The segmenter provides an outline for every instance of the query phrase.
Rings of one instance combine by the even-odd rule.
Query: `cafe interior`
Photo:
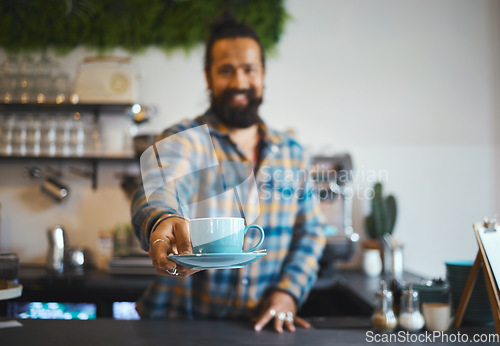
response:
[[[304,345],[359,344],[372,341],[423,343],[431,335],[444,345],[459,340],[497,344],[500,331],[499,293],[500,257],[491,254],[500,246],[500,47],[500,2],[493,0],[378,0],[294,0],[126,1],[64,0],[1,1],[0,11],[0,344],[40,344],[146,344],[166,341],[181,344],[297,344]],[[311,161],[309,174],[320,210],[326,239],[315,284],[297,311],[312,327],[276,333],[270,324],[257,333],[250,321],[219,319],[140,320],[136,302],[158,275],[147,252],[142,249],[131,224],[131,201],[135,190],[142,185],[142,159],[165,128],[204,113],[211,106],[203,64],[209,24],[227,7],[258,32],[266,53],[264,96],[258,114],[268,127],[284,132],[301,145]]]

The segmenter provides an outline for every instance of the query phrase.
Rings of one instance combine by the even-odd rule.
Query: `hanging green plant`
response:
[[[238,19],[244,20],[255,29],[261,38],[264,48],[269,51],[276,45],[284,29],[284,25],[289,17],[283,5],[283,0],[104,0],[1,0],[0,5],[0,47],[11,53],[44,51],[51,46],[61,53],[65,53],[78,46],[83,46],[101,51],[105,51],[120,47],[132,53],[137,53],[153,46],[169,51],[181,48],[187,51],[207,39],[208,27],[225,7],[231,7]]]

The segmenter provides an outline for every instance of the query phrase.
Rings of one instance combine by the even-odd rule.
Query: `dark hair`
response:
[[[210,69],[212,62],[212,48],[217,40],[236,38],[250,38],[255,40],[258,44],[260,48],[262,66],[265,67],[265,54],[260,40],[255,30],[244,22],[238,22],[233,13],[230,9],[226,9],[212,25],[211,28],[211,32],[208,40],[206,44],[204,66],[206,72],[210,77]]]

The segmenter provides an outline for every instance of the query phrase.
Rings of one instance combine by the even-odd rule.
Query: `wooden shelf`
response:
[[[54,160],[61,161],[59,160],[78,161],[88,161],[92,160],[105,161],[126,161],[133,162],[139,160],[134,156],[130,155],[124,156],[113,155],[105,156],[30,156],[10,155],[8,156],[4,155],[0,155],[0,161],[3,160]]]
[[[97,175],[98,163],[103,161],[108,162],[113,162],[134,163],[139,162],[139,159],[134,156],[100,156],[98,157],[94,156],[0,156],[0,162],[13,161],[54,161],[58,162],[65,161],[70,161],[89,162],[91,165],[91,170],[89,173],[89,177],[91,180],[93,190],[97,189]]]
[[[17,103],[13,104],[0,104],[0,113],[11,112],[45,112],[49,111],[66,112],[83,112],[96,114],[100,114],[104,112],[112,114],[120,114],[122,115],[132,107],[132,104],[56,104],[20,104]]]

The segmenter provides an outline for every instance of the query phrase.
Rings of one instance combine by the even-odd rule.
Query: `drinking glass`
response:
[[[19,259],[16,253],[9,252],[0,252],[0,280],[12,281],[13,282],[18,283],[18,277]]]
[[[80,113],[76,112],[73,117],[72,125],[70,131],[70,140],[72,152],[79,156],[83,156],[85,153],[85,129],[86,125],[85,123],[87,119],[86,117],[82,117]]]
[[[13,136],[15,121],[15,115],[9,114],[11,115],[7,115],[3,118],[2,131],[1,129],[2,134],[0,138],[0,150],[2,155],[6,155],[8,156],[12,155],[12,146]]]
[[[36,95],[36,103],[42,104],[51,102],[51,94],[52,84],[51,86],[52,81],[50,75],[51,74],[39,74],[36,79],[35,90],[34,94]]]
[[[57,126],[56,115],[50,114],[42,117],[42,122],[43,124],[41,130],[41,151],[43,155],[54,156],[56,155],[56,134]]]
[[[30,116],[27,120],[27,133],[26,140],[27,154],[34,156],[39,156],[41,151],[41,122],[38,116]]]
[[[19,68],[20,66],[18,57],[15,55],[9,55],[6,59],[2,64],[1,68],[2,78],[0,78],[0,103],[7,103],[7,104],[15,102],[15,97],[17,77],[19,73]]]
[[[35,87],[36,91],[35,94],[37,103],[51,103],[55,102],[55,97],[53,87],[52,71],[54,71],[57,66],[46,54],[43,54],[37,64],[37,75]]]
[[[100,126],[95,122],[90,120],[86,122],[85,136],[86,140],[86,152],[88,156],[90,156],[99,154],[103,147],[102,143],[102,139]]]
[[[18,116],[17,115],[13,130],[13,135],[12,139],[13,147],[12,151],[14,155],[26,156],[27,152],[26,144],[27,134],[27,121],[25,115],[22,114]]]
[[[55,100],[56,104],[66,103],[68,99],[68,75],[64,73],[60,73],[54,78]]]
[[[56,138],[56,144],[58,155],[67,156],[71,155],[70,142],[70,131],[72,124],[72,118],[66,114],[61,114],[57,117]]]
[[[0,103],[2,103],[9,104],[14,102],[14,95],[16,88],[16,77],[8,74],[3,74],[5,75],[1,78],[0,85]]]
[[[25,104],[28,103],[33,102],[34,98],[33,95],[35,79],[36,79],[36,66],[34,61],[32,57],[28,56],[22,60],[20,72],[18,76],[17,87],[17,95],[15,101]]]

